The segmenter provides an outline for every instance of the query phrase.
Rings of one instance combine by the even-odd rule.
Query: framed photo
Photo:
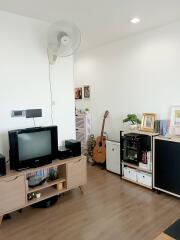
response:
[[[180,106],[173,106],[171,107],[170,116],[170,127],[180,127]]]
[[[75,99],[82,99],[82,87],[77,87],[79,88],[75,88]]]
[[[156,118],[156,114],[152,113],[143,113],[143,116],[141,126],[141,130],[143,131],[154,132],[154,125]]]
[[[91,86],[87,85],[85,86],[84,87],[84,98],[86,99],[90,98],[90,87]]]

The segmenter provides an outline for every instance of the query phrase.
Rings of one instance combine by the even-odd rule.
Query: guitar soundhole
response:
[[[102,142],[99,142],[99,147],[102,147]]]

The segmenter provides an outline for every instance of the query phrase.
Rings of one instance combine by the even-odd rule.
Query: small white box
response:
[[[124,167],[123,169],[124,173],[124,177],[125,177],[131,180],[136,181],[137,181],[137,171],[135,169],[127,167]]]
[[[139,166],[141,168],[147,170],[149,170],[149,165],[147,164],[141,163],[140,161]]]
[[[151,159],[151,152],[149,150],[147,153],[147,159]]]
[[[141,172],[137,172],[137,179],[138,183],[143,184],[147,186],[152,187],[152,175],[147,173]]]

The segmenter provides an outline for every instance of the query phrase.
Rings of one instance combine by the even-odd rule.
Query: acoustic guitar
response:
[[[97,136],[96,144],[93,150],[93,160],[97,163],[101,163],[101,164],[105,162],[106,160],[106,137],[104,136],[103,135],[105,125],[105,121],[109,113],[109,111],[106,111],[103,118],[102,128],[101,130],[101,134],[98,138]]]

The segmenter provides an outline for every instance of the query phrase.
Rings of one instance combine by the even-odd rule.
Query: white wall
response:
[[[33,108],[42,108],[44,117],[36,119],[36,125],[38,126],[51,125],[50,110],[50,96],[48,78],[49,74],[48,69],[48,60],[46,52],[46,39],[48,23],[4,12],[0,12],[0,152],[8,156],[8,130],[33,126],[33,120],[24,118],[11,118],[11,110]],[[73,57],[58,60],[56,64],[51,67],[51,72],[55,106],[53,107],[54,117],[54,124],[59,125],[59,145],[65,139],[74,137],[75,132],[74,119],[73,78]]]
[[[76,86],[87,84],[91,85],[92,89],[91,100],[87,101],[80,100],[76,101],[76,106],[79,108],[89,107],[91,109],[93,122],[93,130],[95,134],[100,134],[100,129],[103,113],[107,108],[110,112],[110,116],[107,120],[106,130],[110,138],[119,140],[119,131],[122,126],[122,119],[129,113],[135,113],[141,117],[143,112],[153,112],[157,113],[159,119],[167,119],[170,105],[180,105],[180,22],[175,23],[158,29],[153,30],[129,37],[120,41],[114,42],[95,49],[83,52],[76,57],[75,62],[75,72]]]

